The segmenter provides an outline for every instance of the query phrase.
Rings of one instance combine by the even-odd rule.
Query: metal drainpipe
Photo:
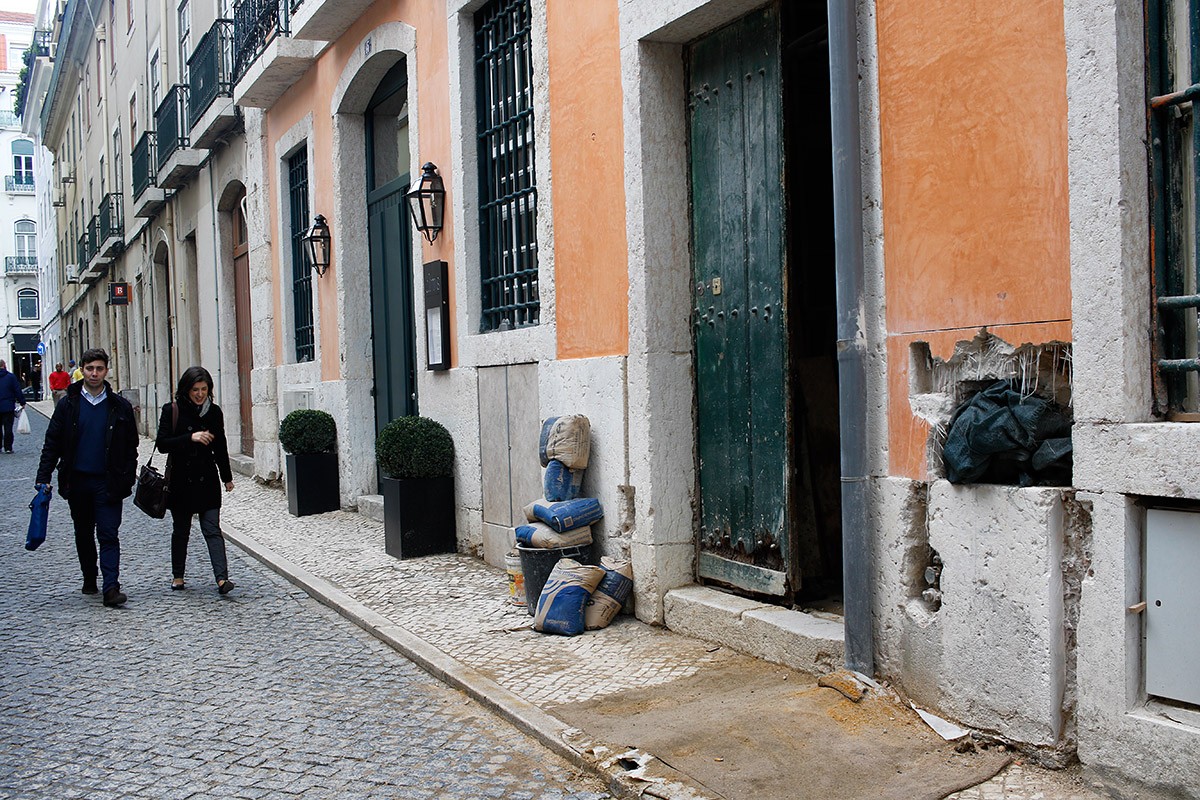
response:
[[[839,388],[843,562],[846,667],[869,675],[873,673],[874,651],[871,574],[872,544],[867,511],[868,491],[866,427],[865,333],[862,327],[864,312],[864,277],[861,155],[858,81],[857,0],[828,0],[828,8],[833,156]]]

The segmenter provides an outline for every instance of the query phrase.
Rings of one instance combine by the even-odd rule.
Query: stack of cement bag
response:
[[[556,560],[537,597],[535,614],[532,596],[529,611],[535,615],[535,628],[540,631],[570,635],[607,626],[620,610],[632,588],[632,572],[630,563],[602,559],[603,566],[587,565],[568,556],[590,559],[591,525],[603,518],[603,510],[598,499],[578,497],[590,454],[590,421],[583,414],[547,418],[542,426],[539,443],[540,462],[545,469],[543,479],[544,497],[526,506],[524,510],[529,524],[516,528],[516,539],[522,555],[526,586],[536,593],[538,577],[547,575],[543,566],[539,576],[531,576],[527,562],[532,562],[531,549],[552,550],[572,549]]]

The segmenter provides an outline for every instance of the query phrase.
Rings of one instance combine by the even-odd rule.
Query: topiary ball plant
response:
[[[333,450],[336,442],[336,425],[333,417],[326,412],[314,409],[298,409],[286,415],[281,423],[279,431],[279,441],[286,452],[294,454],[325,453]]]
[[[451,476],[453,467],[453,441],[448,431],[439,423],[429,418],[418,416],[404,416],[391,421],[379,432],[376,442],[376,455],[379,466],[384,475],[394,478],[438,478]]]

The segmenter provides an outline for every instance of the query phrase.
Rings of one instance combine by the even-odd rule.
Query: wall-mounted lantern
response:
[[[437,371],[450,369],[450,345],[447,261],[434,261],[423,264],[424,299],[426,331],[427,369]]]
[[[431,245],[443,229],[444,215],[444,203],[445,193],[443,179],[438,175],[436,166],[428,161],[422,168],[422,174],[412,185],[406,196],[409,202],[410,210],[416,228]]]
[[[309,264],[320,277],[324,275],[330,264],[331,240],[330,230],[324,216],[317,214],[311,228],[303,235],[303,243]]]

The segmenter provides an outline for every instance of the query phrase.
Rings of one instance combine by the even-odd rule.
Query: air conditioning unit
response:
[[[66,282],[72,284],[76,284],[80,283],[80,274],[78,265],[74,264],[69,264],[65,266]]]

